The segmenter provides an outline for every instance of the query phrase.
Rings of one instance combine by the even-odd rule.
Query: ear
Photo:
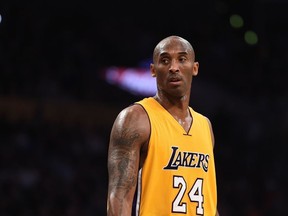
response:
[[[194,62],[193,66],[193,70],[192,74],[193,76],[197,76],[199,68],[199,62]]]
[[[154,64],[151,63],[150,65],[150,69],[151,75],[152,77],[156,77],[155,68],[154,69]]]

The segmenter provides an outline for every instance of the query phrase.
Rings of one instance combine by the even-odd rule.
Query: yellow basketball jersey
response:
[[[196,112],[189,106],[190,113],[193,117],[193,122],[188,134],[184,129],[167,110],[162,107],[154,98],[150,97],[136,103],[142,105],[148,114],[151,126],[151,133],[147,157],[142,168],[139,172],[137,198],[136,215],[145,216],[152,216],[185,215],[194,216],[198,215],[215,216],[217,203],[217,196],[213,147],[209,125],[206,117]]]

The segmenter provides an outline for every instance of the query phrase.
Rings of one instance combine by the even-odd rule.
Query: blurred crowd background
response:
[[[39,1],[1,0],[0,5],[0,187],[0,216],[106,216],[107,165],[107,152],[110,130],[116,116],[121,109],[143,97],[128,92],[106,82],[101,75],[102,69],[110,66],[137,67],[144,61],[149,62],[155,45],[162,38],[172,34],[183,36],[191,42],[196,52],[196,57],[200,64],[199,74],[193,81],[191,106],[211,119],[216,139],[215,150],[217,174],[219,209],[221,216],[287,216],[287,190],[288,100],[287,74],[288,58],[288,2],[284,0],[258,0],[160,1],[138,1],[134,2],[116,1]],[[238,18],[233,25],[233,17]]]

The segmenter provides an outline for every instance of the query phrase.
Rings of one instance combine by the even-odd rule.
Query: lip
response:
[[[172,83],[177,83],[181,81],[181,78],[179,77],[171,77],[167,80]]]
[[[173,86],[177,87],[175,86],[180,86],[182,81],[180,80],[182,79],[175,78],[171,78],[173,79],[169,79],[169,85]]]

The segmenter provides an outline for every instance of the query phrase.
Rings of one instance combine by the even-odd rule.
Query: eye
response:
[[[160,60],[162,64],[168,64],[169,62],[169,58],[161,58],[161,60]]]
[[[181,62],[185,62],[187,59],[186,57],[182,56],[179,58],[180,63]]]

